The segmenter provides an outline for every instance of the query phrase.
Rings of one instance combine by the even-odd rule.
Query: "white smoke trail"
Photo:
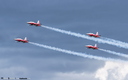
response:
[[[82,34],[69,31],[63,30],[56,28],[45,26],[42,25],[41,27],[45,28],[59,32],[70,35],[83,38],[86,39],[95,41],[101,43],[105,43],[119,47],[121,47],[127,49],[128,49],[128,42],[127,44],[123,42],[114,40],[113,39],[109,39],[105,38],[107,39],[98,38],[90,37]]]
[[[126,48],[128,45],[128,43],[117,40],[112,39],[103,37],[100,37],[104,40],[110,41],[114,43],[118,43],[124,45]]]
[[[100,48],[99,50],[112,54],[124,57],[128,58],[128,55],[121,53],[117,52],[104,49],[102,49]]]
[[[72,51],[59,48],[49,46],[45,45],[32,42],[28,42],[31,44],[41,47],[53,50],[65,53],[74,55],[86,58],[94,59],[106,61],[115,61],[124,62],[128,62],[123,60],[117,59],[107,58],[101,57],[90,55],[84,53],[76,52]]]

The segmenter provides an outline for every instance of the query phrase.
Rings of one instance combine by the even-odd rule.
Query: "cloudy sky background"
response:
[[[37,43],[61,48],[78,52],[84,52],[88,54],[110,58],[118,59],[127,60],[126,58],[106,53],[98,50],[93,50],[87,49],[83,46],[90,44],[93,45],[97,43],[100,48],[106,49],[127,54],[127,49],[119,48],[111,45],[105,44],[101,44],[88,40],[56,32],[40,27],[29,26],[26,22],[31,21],[35,21],[40,20],[42,24],[48,26],[79,33],[84,34],[91,32],[95,33],[97,31],[104,37],[110,38],[126,42],[128,42],[127,35],[128,35],[127,31],[128,21],[128,10],[127,12],[128,4],[127,6],[128,1],[126,0],[120,1],[122,0],[63,0],[1,0],[0,5],[0,42],[1,40],[0,49],[0,77],[27,77],[32,79],[30,80],[89,80],[128,80],[128,73],[127,69],[128,65],[127,63],[114,62],[108,61],[103,61],[92,59],[80,57],[59,52],[43,48],[33,45],[29,44],[17,43],[13,39],[19,37],[21,38],[28,37],[29,41]]]

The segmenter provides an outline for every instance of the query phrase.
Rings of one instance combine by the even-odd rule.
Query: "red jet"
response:
[[[41,26],[39,19],[36,24],[36,22],[29,21],[31,22],[27,22],[28,24],[36,26]]]
[[[96,34],[90,33],[88,33],[86,34],[92,37],[98,37],[102,36],[98,34],[98,32]]]
[[[90,45],[86,45],[87,48],[92,49],[98,49],[97,44],[93,45],[95,46]]]
[[[14,39],[15,41],[19,42],[28,43],[27,37],[23,38],[25,39],[18,38]]]

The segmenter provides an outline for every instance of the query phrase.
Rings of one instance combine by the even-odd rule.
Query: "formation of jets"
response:
[[[97,34],[91,33],[87,33],[87,35],[93,37],[97,37],[95,38],[102,36],[98,34],[98,32],[95,33]],[[93,45],[95,46],[90,45],[86,45],[87,48],[92,49],[98,49],[97,44]]]
[[[18,38],[14,39],[15,41],[19,42],[28,43],[27,37],[23,38],[25,39]],[[32,21],[28,22],[27,23],[31,25],[37,26],[41,26],[40,21],[38,19],[37,23]],[[87,33],[88,36],[98,38],[102,35],[97,34],[99,33],[97,31],[96,34],[92,33]],[[98,49],[97,44],[93,45],[95,46],[89,45],[84,46],[90,49]]]

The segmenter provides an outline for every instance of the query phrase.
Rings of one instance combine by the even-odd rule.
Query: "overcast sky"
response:
[[[85,34],[89,32],[94,33],[98,32],[104,37],[122,41],[124,42],[128,42],[128,37],[127,39],[128,33],[127,34],[128,26],[128,10],[127,0],[1,0],[0,5],[0,39],[1,43],[0,46],[0,77],[24,77],[31,78],[31,80],[128,80],[128,72],[127,70],[128,64],[126,63],[115,62],[92,59],[71,55],[56,51],[37,46],[27,43],[26,44],[22,43],[18,43],[14,41],[14,38],[22,38],[27,37],[29,41],[37,43],[60,48],[77,52],[80,52],[97,56],[108,58],[127,60],[126,58],[120,56],[109,54],[105,52],[99,50],[95,50],[87,49],[84,45],[93,45],[96,43],[101,48],[113,51],[122,53],[127,54],[127,49],[121,48],[111,45],[98,43],[93,41],[72,36],[53,31],[42,27],[29,26],[26,22],[31,21],[37,22],[37,20],[40,20],[41,24],[47,26],[57,28],[82,34]]]

